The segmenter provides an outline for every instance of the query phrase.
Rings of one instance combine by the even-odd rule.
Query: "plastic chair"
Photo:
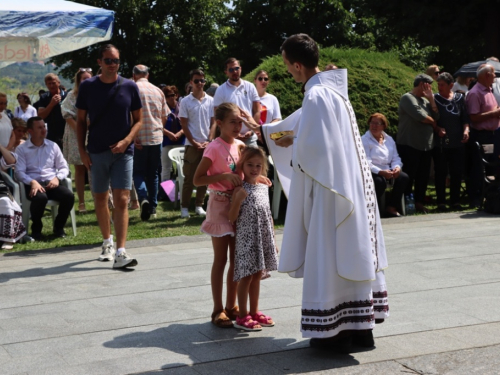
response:
[[[487,191],[493,188],[498,188],[500,185],[500,181],[496,178],[495,174],[497,170],[500,165],[500,161],[489,161],[494,155],[494,144],[485,144],[481,145],[478,141],[475,144],[481,158],[481,169],[483,177],[482,196],[480,203],[479,210],[483,209]]]
[[[179,202],[179,192],[183,192],[182,191],[184,180],[183,166],[184,162],[184,153],[185,149],[182,147],[178,147],[180,148],[175,148],[171,149],[168,153],[168,157],[176,164],[177,172],[177,177],[175,185],[175,190],[174,207],[178,208]]]
[[[24,183],[19,183],[21,200],[22,202],[22,219],[24,224],[27,229],[29,226],[30,211],[31,201],[27,199],[25,187]],[[53,223],[57,217],[59,202],[54,200],[48,200],[46,206],[51,208]],[[70,215],[74,237],[77,235],[76,222],[76,216],[74,207],[70,210]],[[70,178],[66,178],[60,182],[62,186],[65,186],[72,191],[72,182]]]
[[[274,175],[273,180],[274,188],[272,202],[272,211],[274,220],[277,220],[279,215],[279,209],[281,197],[282,190],[282,186],[279,180],[277,170],[275,166],[274,168],[274,163],[272,158],[269,154],[268,159],[271,166],[272,164],[274,171]]]

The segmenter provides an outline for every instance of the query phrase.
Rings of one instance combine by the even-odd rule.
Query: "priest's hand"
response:
[[[260,131],[260,125],[256,123],[253,117],[247,112],[240,108],[240,113],[239,120],[243,122],[248,128],[255,132],[256,131]]]
[[[294,143],[294,136],[292,135],[287,135],[275,140],[276,145],[281,147],[285,147],[286,148],[290,146]]]
[[[257,183],[259,183],[267,185],[269,187],[273,186],[271,181],[268,177],[261,175],[257,178]]]

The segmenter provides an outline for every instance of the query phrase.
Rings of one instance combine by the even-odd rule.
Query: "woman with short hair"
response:
[[[437,121],[438,135],[435,139],[435,146],[433,150],[433,154],[435,173],[435,184],[438,210],[442,212],[446,210],[446,178],[449,172],[450,178],[450,205],[452,210],[461,210],[460,199],[460,189],[464,167],[465,144],[469,138],[469,126],[470,120],[467,113],[465,102],[465,94],[458,92],[453,92],[454,81],[453,76],[449,73],[444,72],[437,77],[438,87],[438,93],[434,94],[434,100],[439,111],[439,118]]]
[[[402,163],[397,151],[395,141],[384,131],[388,126],[387,118],[382,113],[373,113],[368,120],[369,130],[361,137],[363,144],[373,177],[378,204],[380,211],[380,205],[381,199],[387,187],[387,182],[391,181],[393,185],[392,193],[385,210],[386,215],[390,217],[397,217],[401,216],[397,210],[409,180],[408,175],[401,170]]]
[[[26,122],[29,118],[33,117],[38,116],[37,111],[31,104],[31,100],[27,93],[22,92],[17,95],[17,100],[20,105],[15,108],[14,115],[15,118],[20,118]]]

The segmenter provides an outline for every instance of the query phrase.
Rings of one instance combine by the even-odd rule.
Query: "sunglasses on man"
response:
[[[236,72],[240,70],[240,67],[232,67],[234,68],[230,68],[227,70],[231,73],[232,73]]]
[[[115,64],[119,65],[120,63],[120,59],[104,58],[103,60],[106,65],[110,65]]]
[[[263,80],[267,82],[269,79],[268,77],[258,77],[259,82],[260,81],[264,81]]]
[[[195,79],[193,80],[194,84],[202,83],[205,84],[206,82],[206,80],[204,79]]]

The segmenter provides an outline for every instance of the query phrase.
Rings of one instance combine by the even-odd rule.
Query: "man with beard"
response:
[[[241,74],[242,70],[239,62],[236,58],[232,57],[226,60],[224,71],[228,79],[225,83],[219,86],[214,96],[214,102],[215,110],[220,104],[228,102],[236,104],[242,109],[251,114],[257,123],[259,123],[261,107],[260,100],[258,93],[255,87],[251,82],[241,79]],[[257,135],[243,124],[239,139],[243,141],[248,146],[257,147]]]

